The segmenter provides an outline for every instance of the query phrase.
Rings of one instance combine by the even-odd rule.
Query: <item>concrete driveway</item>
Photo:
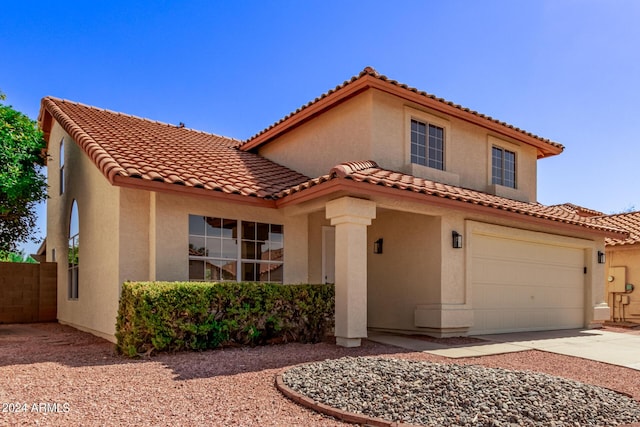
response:
[[[577,329],[571,330],[528,332],[474,336],[486,342],[473,344],[450,346],[439,343],[425,341],[404,336],[375,332],[370,332],[369,340],[392,345],[417,351],[422,351],[451,358],[460,358],[482,356],[529,350],[533,349],[592,360],[626,367],[640,371],[640,331],[622,333],[599,329]]]

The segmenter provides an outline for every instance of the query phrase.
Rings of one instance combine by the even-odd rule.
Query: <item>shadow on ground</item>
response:
[[[174,374],[176,380],[184,380],[233,375],[270,369],[278,369],[297,364],[347,356],[351,357],[406,353],[411,351],[363,340],[363,346],[356,348],[341,348],[330,342],[311,344],[292,343],[258,347],[226,348],[199,352],[162,353],[143,359],[132,359],[116,354],[114,344],[98,337],[58,323],[35,323],[31,324],[0,324],[0,367],[12,365],[26,365],[42,363],[56,363],[71,367],[103,366],[142,363],[159,363],[171,370]]]

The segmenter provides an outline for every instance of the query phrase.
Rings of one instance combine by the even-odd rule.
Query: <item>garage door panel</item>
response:
[[[489,236],[473,235],[473,244],[471,276],[472,288],[472,302],[474,309],[474,325],[471,330],[472,334],[551,329],[575,328],[583,326],[584,314],[584,275],[583,271],[584,251],[580,249],[542,243]]]

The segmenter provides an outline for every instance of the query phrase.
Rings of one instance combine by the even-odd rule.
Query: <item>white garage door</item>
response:
[[[557,329],[579,328],[584,326],[584,253],[581,249],[482,235],[474,235],[472,257],[472,303],[474,311],[474,325],[471,329],[470,334],[482,334]]]

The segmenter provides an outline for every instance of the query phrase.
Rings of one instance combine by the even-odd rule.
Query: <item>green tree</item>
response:
[[[27,116],[0,102],[0,253],[15,252],[19,243],[29,240],[36,241],[32,234],[36,228],[36,220],[35,205],[46,198],[46,180],[40,169],[45,163],[44,150],[46,146],[42,133],[37,127],[36,123]],[[5,100],[5,95],[0,91],[0,100]]]

